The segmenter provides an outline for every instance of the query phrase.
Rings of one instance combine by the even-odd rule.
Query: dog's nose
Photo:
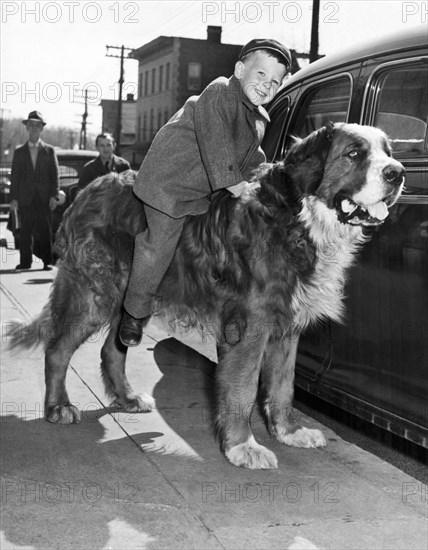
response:
[[[405,171],[403,166],[398,163],[393,165],[391,164],[387,166],[383,170],[383,174],[387,182],[392,185],[400,185],[403,183],[405,175]]]

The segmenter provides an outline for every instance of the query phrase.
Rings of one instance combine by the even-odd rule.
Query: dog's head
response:
[[[382,131],[374,127],[340,123],[330,124],[311,134],[307,138],[297,141],[285,158],[282,168],[287,180],[284,185],[292,185],[302,196],[314,196],[321,200],[328,208],[335,211],[340,222],[353,225],[373,226],[381,224],[388,215],[388,208],[395,203],[403,188],[405,177],[404,167],[392,157],[387,137]]]

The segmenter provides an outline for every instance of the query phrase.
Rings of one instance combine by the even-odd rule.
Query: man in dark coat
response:
[[[256,39],[245,45],[235,66],[234,75],[229,79],[221,77],[212,82],[200,95],[189,98],[181,110],[158,132],[140,169],[134,188],[135,195],[143,201],[148,229],[136,236],[132,269],[124,304],[125,312],[123,316],[119,334],[122,343],[127,346],[135,346],[140,342],[145,318],[151,314],[151,302],[171,262],[187,216],[202,214],[208,211],[211,194],[221,189],[227,189],[237,197],[251,178],[254,171],[266,158],[260,146],[269,117],[263,105],[273,99],[291,63],[290,51],[275,40]]]
[[[12,162],[11,185],[10,195],[11,199],[10,206],[12,210],[18,210],[20,222],[19,247],[20,251],[20,262],[15,269],[31,269],[32,262],[33,242],[37,236],[38,248],[37,254],[42,260],[44,265],[43,270],[51,270],[52,251],[51,211],[55,209],[59,195],[59,174],[58,163],[54,148],[41,140],[40,135],[46,123],[39,112],[34,111],[29,114],[28,119],[21,121],[25,124],[28,134],[28,140],[24,145],[17,147],[14,153]]]
[[[131,168],[129,162],[123,158],[115,155],[114,153],[115,141],[112,135],[108,133],[102,133],[97,136],[96,141],[96,146],[99,152],[99,156],[93,160],[84,165],[82,169],[78,184],[78,191],[84,188],[93,180],[110,172],[120,173],[130,169]]]

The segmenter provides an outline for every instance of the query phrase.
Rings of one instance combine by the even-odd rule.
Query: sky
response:
[[[276,39],[298,51],[309,52],[310,42],[312,0],[284,1],[134,1],[14,1],[2,0],[0,4],[1,13],[0,46],[1,113],[4,119],[19,117],[26,118],[31,110],[40,110],[50,126],[68,126],[79,132],[84,108],[81,90],[88,88],[91,99],[89,103],[88,132],[96,134],[101,130],[101,114],[100,99],[117,99],[120,59],[106,56],[106,45],[137,48],[161,35],[205,39],[207,25],[222,25],[222,43],[243,44],[254,38],[267,37]],[[321,0],[319,33],[320,53],[328,55],[346,47],[402,29],[427,23],[428,1],[378,0]],[[138,61],[127,59],[125,63],[124,95],[136,92]],[[120,50],[110,50],[112,55]]]

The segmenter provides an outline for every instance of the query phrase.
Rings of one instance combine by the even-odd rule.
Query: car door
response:
[[[292,145],[293,136],[304,138],[313,131],[323,126],[328,122],[348,122],[354,90],[355,76],[359,74],[360,66],[356,65],[349,71],[340,71],[335,74],[327,74],[302,84],[297,95],[291,97],[290,106],[284,132],[282,138],[282,155]],[[309,329],[301,336],[299,346],[296,371],[298,384],[304,386],[304,378],[315,379],[331,358],[330,324],[326,322],[319,325],[313,329]],[[331,255],[334,262],[334,250],[326,249],[322,254]]]
[[[288,149],[292,144],[294,136],[303,138],[316,129],[321,127],[329,121],[340,122],[348,121],[354,87],[355,75],[359,74],[360,66],[356,65],[351,72],[345,71],[340,71],[335,74],[326,74],[306,82],[298,82],[294,85],[285,88],[268,109],[272,122],[268,127],[262,147],[269,161],[279,161],[283,159]],[[323,361],[328,361],[330,356],[330,328],[327,322],[312,330],[308,329],[305,334],[301,335],[297,363],[297,371],[300,376],[299,383],[303,384],[301,374],[314,378],[323,367]]]
[[[409,58],[382,63],[368,63],[366,67],[370,70],[361,122],[382,128],[390,136],[394,157],[403,163],[407,171],[406,188],[402,197],[392,209],[384,225],[374,232],[370,243],[364,247],[357,265],[352,269],[346,290],[347,320],[345,326],[331,322],[329,335],[332,347],[331,365],[322,376],[322,382],[359,399],[362,406],[366,403],[379,412],[376,422],[401,435],[407,430],[417,434],[416,441],[421,444],[426,437],[428,401],[428,173],[427,123],[428,119],[428,68],[427,57]]]

